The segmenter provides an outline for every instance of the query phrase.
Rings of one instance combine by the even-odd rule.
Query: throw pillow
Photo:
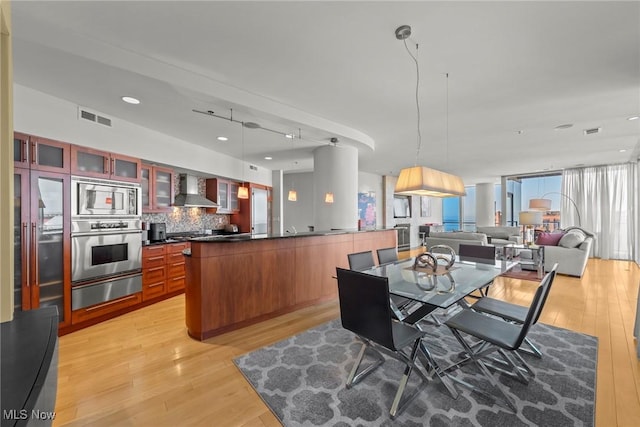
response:
[[[584,242],[586,238],[585,234],[576,230],[571,230],[573,231],[567,233],[562,237],[558,243],[558,246],[569,248],[575,248]]]
[[[535,242],[537,245],[548,246],[557,246],[565,234],[566,233],[560,233],[540,232]]]

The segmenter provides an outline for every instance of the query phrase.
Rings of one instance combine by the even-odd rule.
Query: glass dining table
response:
[[[477,290],[491,283],[495,278],[513,268],[518,263],[511,260],[497,260],[493,263],[463,261],[458,258],[449,270],[439,269],[437,274],[433,274],[430,270],[418,267],[414,269],[414,259],[409,259],[370,268],[361,272],[387,278],[390,294],[408,298],[419,303],[407,312],[400,311],[391,301],[392,308],[398,319],[402,322],[412,324],[423,330],[422,324],[416,324],[437,308],[446,309],[456,304],[468,308],[465,297]],[[458,394],[447,374],[440,368],[428,349],[422,340],[421,350],[428,363],[453,397],[457,398]]]

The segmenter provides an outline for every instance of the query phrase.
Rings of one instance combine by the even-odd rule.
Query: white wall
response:
[[[238,180],[243,180],[271,186],[271,171],[263,168],[256,171],[250,170],[248,163],[185,141],[112,117],[113,126],[109,127],[78,119],[78,105],[14,83],[14,129],[17,131],[116,153],[123,154],[173,166]]]
[[[308,231],[308,226],[313,226],[313,172],[306,173],[295,173],[285,174],[283,178],[283,209],[282,222],[284,230],[288,230],[292,231],[292,226],[299,232]],[[294,187],[297,192],[297,201],[292,202],[287,199],[288,195],[288,191]]]

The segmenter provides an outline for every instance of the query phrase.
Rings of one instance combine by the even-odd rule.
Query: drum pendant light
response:
[[[396,38],[403,41],[406,50],[415,63],[416,67],[416,77],[415,98],[417,113],[417,138],[416,161],[414,167],[404,168],[401,170],[396,184],[394,193],[405,195],[413,195],[437,197],[449,197],[462,196],[466,195],[465,189],[462,179],[458,176],[447,173],[424,166],[418,166],[419,157],[421,146],[420,114],[419,95],[419,85],[420,77],[418,60],[409,50],[406,40],[411,34],[411,27],[406,24],[397,28],[395,32]],[[448,144],[448,73],[447,75],[447,146]],[[416,56],[418,47],[416,43]]]

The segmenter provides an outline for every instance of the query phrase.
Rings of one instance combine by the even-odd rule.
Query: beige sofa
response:
[[[481,245],[486,246],[488,243],[487,235],[482,233],[464,232],[430,232],[428,237],[423,238],[428,251],[432,246],[439,245],[445,245],[451,247],[457,254],[459,251],[459,244],[474,245]]]
[[[550,271],[554,264],[558,263],[557,273],[578,277],[582,277],[589,259],[595,235],[592,233],[579,227],[570,227],[564,230],[565,236],[573,234],[578,236],[568,236],[561,239],[557,246],[544,245],[544,266],[545,272]],[[520,252],[520,258],[531,258],[531,251],[523,248]]]

